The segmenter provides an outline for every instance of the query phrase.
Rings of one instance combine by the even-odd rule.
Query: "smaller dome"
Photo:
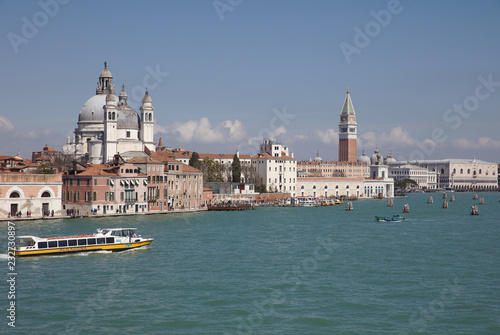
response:
[[[124,89],[124,85],[122,85],[122,89],[119,95],[119,97],[128,97],[128,96]]]
[[[371,162],[369,157],[366,154],[364,150],[363,151],[363,152],[361,156],[359,156],[358,161],[359,162],[365,163],[369,165],[370,165]]]
[[[112,76],[110,72],[107,68],[107,62],[104,63],[105,67],[104,70],[101,72],[100,77],[103,77],[112,78]]]
[[[143,103],[148,102],[152,102],[152,100],[150,96],[149,95],[148,90],[146,90],[145,94],[142,100]]]

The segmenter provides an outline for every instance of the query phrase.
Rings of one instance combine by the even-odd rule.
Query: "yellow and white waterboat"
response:
[[[151,244],[154,238],[144,238],[136,233],[137,228],[111,228],[107,229],[97,229],[96,233],[90,234],[55,237],[41,238],[34,236],[18,236],[16,239],[16,245],[14,251],[14,255],[19,257],[45,255],[54,255],[67,253],[88,252],[104,250],[115,251],[121,251],[140,247]]]

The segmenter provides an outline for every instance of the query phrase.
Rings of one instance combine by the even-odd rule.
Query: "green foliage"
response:
[[[42,164],[37,167],[36,172],[38,174],[54,174],[54,170],[46,165],[47,164]]]
[[[267,191],[265,185],[261,184],[260,185],[256,185],[255,187],[255,191],[258,193],[267,193]]]
[[[405,189],[406,188],[409,186],[410,187],[418,187],[418,183],[415,181],[411,179],[402,179],[404,180],[394,182],[394,187],[398,188],[397,187]]]
[[[189,161],[189,165],[195,168],[200,169],[201,163],[199,159],[199,154],[197,152],[193,152],[191,157]]]
[[[237,155],[235,154],[233,158],[232,167],[232,181],[238,183],[240,183],[241,179],[241,166],[240,161]]]
[[[201,161],[200,162],[200,167],[199,167],[202,171],[204,175],[204,182],[222,182],[223,180],[222,174],[223,168],[222,164],[211,159],[207,158],[206,158]]]

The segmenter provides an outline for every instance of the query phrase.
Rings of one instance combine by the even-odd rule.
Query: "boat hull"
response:
[[[378,222],[401,222],[406,219],[402,217],[394,218],[381,217],[375,216]]]
[[[128,243],[121,243],[107,244],[87,246],[80,246],[59,248],[47,249],[25,250],[15,250],[14,255],[18,257],[38,256],[43,255],[56,255],[72,253],[87,252],[91,252],[98,251],[107,250],[115,252],[127,250],[141,247],[152,243],[153,239],[149,239],[144,241]]]

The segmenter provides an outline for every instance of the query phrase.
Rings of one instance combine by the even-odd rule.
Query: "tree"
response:
[[[394,186],[397,187],[405,189],[409,186],[412,187],[418,187],[418,183],[415,181],[411,179],[404,179],[400,181],[395,181]]]
[[[223,181],[222,172],[222,164],[211,159],[207,158],[206,158],[201,161],[200,162],[200,168],[204,175],[203,179],[205,183],[206,182],[221,182]]]
[[[189,161],[189,166],[191,166],[195,168],[200,169],[200,165],[199,154],[197,152],[193,152],[191,157]]]
[[[37,167],[36,172],[38,174],[54,174],[54,170],[45,164],[42,164]]]
[[[238,183],[240,183],[241,179],[241,166],[239,158],[236,154],[233,156],[232,169],[232,181]]]

